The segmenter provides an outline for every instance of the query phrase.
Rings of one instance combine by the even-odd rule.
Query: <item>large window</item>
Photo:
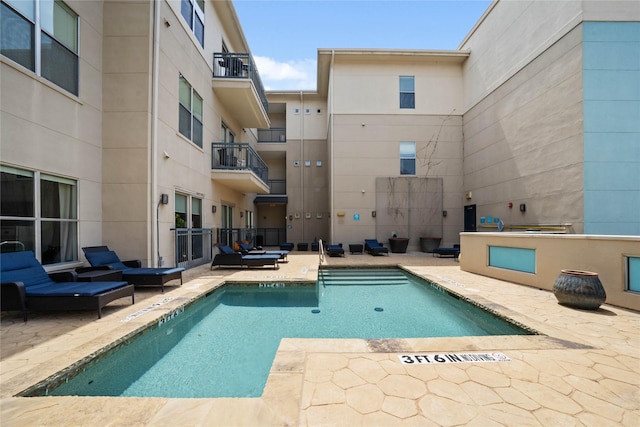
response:
[[[179,129],[180,133],[202,148],[203,146],[203,100],[181,74],[179,80]]]
[[[60,0],[3,0],[0,5],[1,25],[0,47],[2,55],[16,62],[73,94],[78,96],[78,58],[79,46],[78,15]]]
[[[2,165],[0,169],[1,178],[0,199],[0,222],[1,234],[0,251],[5,252],[28,250],[34,252],[43,265],[77,261],[78,255],[77,185],[76,181],[35,171],[29,171]]]
[[[415,108],[415,80],[414,76],[400,76],[399,79],[400,101],[400,108],[413,109]]]
[[[181,0],[181,14],[191,29],[202,47],[204,47],[204,0]]]
[[[202,258],[205,252],[203,244],[205,243],[201,229],[203,225],[202,220],[202,199],[196,197],[191,195],[175,193],[175,228],[189,229],[189,230],[178,233],[177,248],[177,254],[178,262],[182,262],[191,261]]]
[[[415,175],[416,171],[416,146],[415,142],[400,142],[400,175]]]

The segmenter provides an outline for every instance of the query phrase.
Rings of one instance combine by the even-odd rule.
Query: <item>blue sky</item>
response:
[[[384,1],[356,0],[234,0],[234,6],[265,86],[266,90],[316,90],[316,61],[318,48],[456,49],[460,43],[490,4],[491,0],[388,0]]]

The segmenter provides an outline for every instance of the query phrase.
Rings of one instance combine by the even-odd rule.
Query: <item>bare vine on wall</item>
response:
[[[439,165],[443,161],[434,159],[434,155],[438,145],[442,131],[446,123],[451,119],[455,109],[453,109],[441,122],[436,132],[431,137],[424,146],[419,149],[416,153],[416,157],[419,161],[421,166],[426,167],[425,176],[428,175],[432,167]]]

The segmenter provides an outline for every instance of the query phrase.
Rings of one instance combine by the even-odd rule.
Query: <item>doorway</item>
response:
[[[476,221],[476,205],[475,204],[469,205],[464,206],[464,232],[473,232],[477,231],[476,226],[477,228]]]

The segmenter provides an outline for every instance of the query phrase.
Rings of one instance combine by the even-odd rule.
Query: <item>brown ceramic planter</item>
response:
[[[606,292],[600,281],[597,273],[587,271],[575,270],[562,270],[556,281],[553,288],[554,294],[560,304],[582,309],[596,310],[606,299]]]

